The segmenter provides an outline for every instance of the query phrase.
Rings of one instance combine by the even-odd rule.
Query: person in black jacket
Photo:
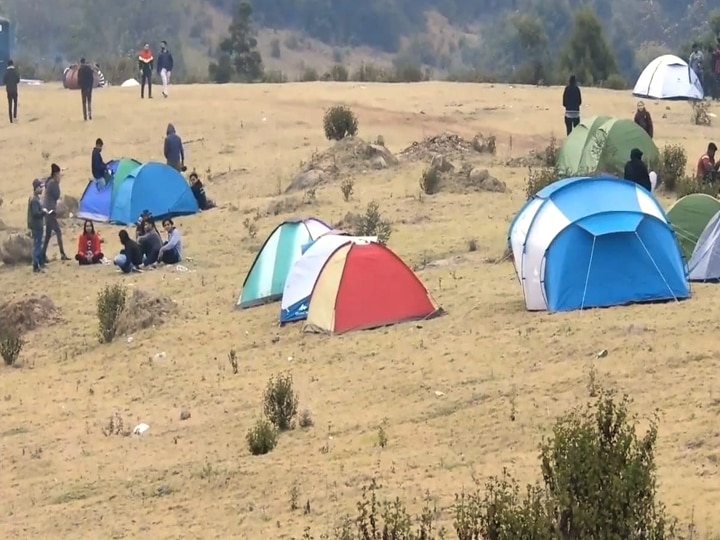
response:
[[[77,75],[78,83],[81,93],[83,113],[84,120],[87,121],[88,119],[92,120],[92,91],[95,84],[95,76],[94,71],[90,64],[87,64],[85,58],[81,58]]]
[[[114,263],[124,273],[129,273],[135,271],[140,271],[139,267],[143,264],[143,258],[142,251],[138,243],[131,239],[127,231],[124,229],[118,232],[119,239],[123,247],[115,258]]]
[[[161,51],[157,60],[157,72],[161,79],[163,87],[162,95],[166,98],[168,97],[168,89],[174,64],[172,53],[168,50],[166,41],[161,41]]]
[[[624,179],[634,182],[644,188],[649,192],[652,192],[652,184],[650,178],[648,169],[646,165],[642,160],[643,152],[637,148],[631,149],[630,159],[626,164],[624,170]]]
[[[568,136],[572,131],[580,122],[580,108],[582,104],[582,97],[580,89],[577,84],[576,76],[571,74],[568,84],[565,88],[563,94],[563,106],[565,109],[565,123],[567,134]]]
[[[14,64],[13,60],[9,60],[6,70],[3,76],[3,83],[6,87],[6,91],[8,104],[8,112],[10,123],[17,121],[18,93],[18,86],[20,82],[20,77]]]

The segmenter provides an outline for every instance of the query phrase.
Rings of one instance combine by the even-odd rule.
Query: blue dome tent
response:
[[[641,302],[684,299],[690,297],[687,269],[678,244],[664,211],[651,193],[634,183],[609,176],[571,178],[557,181],[543,189],[527,202],[512,222],[509,234],[509,244],[513,253],[515,268],[523,289],[527,309],[531,311],[545,310],[555,312],[597,307],[606,307]]]
[[[108,168],[113,175],[107,185],[101,187],[94,181],[90,181],[79,203],[78,218],[109,222],[117,224],[128,225],[135,223],[143,210],[149,210],[156,219],[194,214],[199,211],[197,202],[188,183],[180,172],[162,163],[137,164],[133,169],[127,164],[133,160],[118,160],[110,163]]]

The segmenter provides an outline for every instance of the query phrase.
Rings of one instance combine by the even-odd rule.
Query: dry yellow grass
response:
[[[62,190],[79,197],[87,181],[91,148],[98,135],[106,141],[105,157],[130,156],[143,160],[160,158],[166,123],[173,122],[185,140],[189,166],[217,175],[206,188],[224,207],[177,221],[185,236],[190,272],[158,271],[121,277],[108,267],[79,268],[73,263],[52,262],[46,275],[33,275],[28,268],[0,268],[0,297],[47,293],[62,311],[64,323],[31,332],[19,369],[0,369],[0,493],[2,538],[292,538],[309,525],[322,531],[355,505],[364,482],[378,474],[389,497],[398,493],[415,510],[425,489],[445,507],[455,492],[507,467],[524,481],[537,478],[537,444],[556,416],[587,399],[588,365],[602,348],[610,353],[596,362],[597,382],[632,394],[637,413],[662,412],[658,458],[662,497],[677,518],[694,518],[705,528],[720,527],[718,476],[719,357],[717,351],[718,290],[713,286],[694,286],[694,297],[686,302],[549,315],[526,313],[512,265],[483,262],[502,253],[510,218],[524,200],[524,170],[504,167],[504,159],[543,147],[551,132],[563,133],[560,89],[450,84],[376,85],[314,83],[276,86],[174,86],[170,99],[140,100],[137,89],[110,89],[95,92],[95,121],[82,122],[79,94],[52,86],[20,88],[20,125],[7,125],[1,117],[3,221],[22,229],[32,179],[48,172],[51,161],[66,167]],[[498,136],[498,156],[487,163],[493,173],[508,183],[511,193],[445,194],[417,199],[420,164],[357,176],[354,201],[343,202],[338,184],[317,189],[317,203],[297,209],[333,222],[375,199],[396,225],[389,245],[411,264],[458,254],[464,261],[418,272],[447,315],[436,320],[334,337],[301,334],[299,327],[277,328],[278,303],[240,312],[232,309],[257,244],[285,215],[260,219],[258,240],[249,241],[240,223],[257,208],[264,210],[311,152],[327,147],[320,125],[324,107],[339,102],[351,105],[359,117],[361,135],[370,140],[380,134],[395,152],[428,135],[450,130],[469,137],[480,131]],[[102,286],[115,283],[156,291],[177,301],[181,313],[160,326],[104,346],[98,345],[95,297]],[[270,374],[292,371],[303,407],[313,411],[316,427],[283,435],[276,450],[263,458],[248,455],[244,434],[261,412],[261,396]],[[693,161],[713,131],[690,125],[687,104],[650,104],[660,142],[684,143]],[[584,114],[631,115],[636,101],[626,92],[585,90]],[[144,437],[105,437],[101,430],[116,409],[128,428],[145,421],[151,428]],[[290,487],[297,485],[301,507],[309,499],[312,513],[290,512]],[[238,349],[239,373],[234,376],[225,358],[231,348]],[[111,253],[117,243],[115,227],[101,226]],[[377,428],[386,419],[387,448],[377,448]],[[66,227],[66,242],[72,251],[76,233]],[[467,252],[469,238],[477,238],[479,250]],[[188,421],[178,419],[183,408],[192,412]]]

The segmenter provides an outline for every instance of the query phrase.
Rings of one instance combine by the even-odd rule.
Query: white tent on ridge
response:
[[[633,90],[633,95],[642,98],[664,100],[702,100],[704,96],[704,91],[701,83],[697,75],[683,59],[673,55],[663,55],[650,62],[642,72],[637,81]]]

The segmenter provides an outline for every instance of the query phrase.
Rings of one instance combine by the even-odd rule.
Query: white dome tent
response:
[[[650,62],[642,72],[637,81],[633,90],[633,95],[642,98],[664,100],[703,100],[704,96],[702,85],[697,75],[683,59],[673,55],[663,55]]]

